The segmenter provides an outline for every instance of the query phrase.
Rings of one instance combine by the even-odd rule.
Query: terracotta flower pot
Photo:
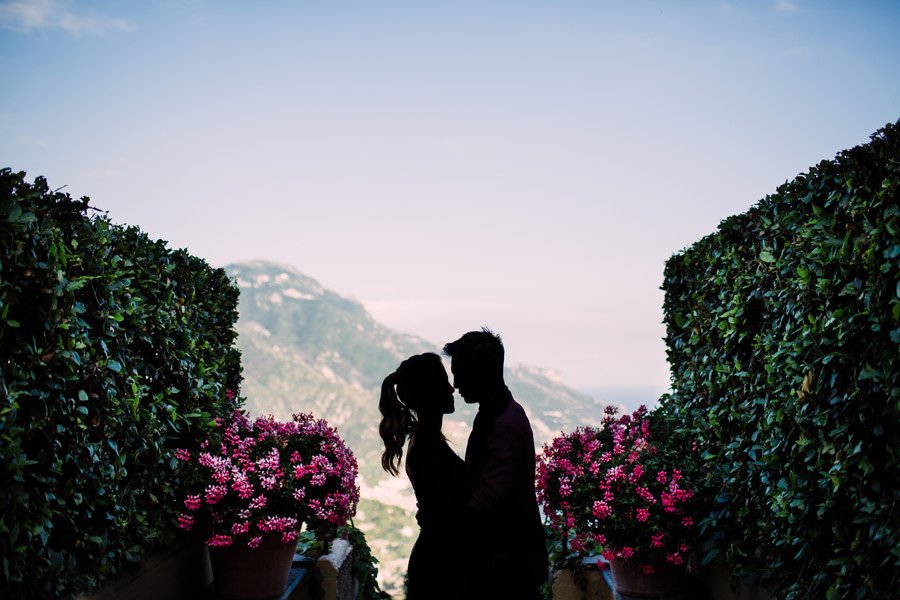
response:
[[[282,543],[279,536],[266,536],[257,548],[249,548],[244,542],[225,547],[210,547],[209,551],[215,586],[218,594],[223,598],[231,600],[257,600],[280,597],[286,588],[296,547],[295,541],[287,544]]]
[[[610,568],[616,592],[626,596],[638,598],[674,598],[683,594],[686,586],[686,570],[684,565],[674,565],[664,562],[652,562],[653,574],[646,574],[641,566],[647,563],[635,558],[631,559],[616,559],[609,561]]]

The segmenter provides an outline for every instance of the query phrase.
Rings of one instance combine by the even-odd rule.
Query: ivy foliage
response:
[[[896,592],[900,570],[900,537],[897,502],[900,497],[900,448],[898,430],[900,411],[900,125],[898,121],[873,134],[869,143],[843,152],[783,185],[744,214],[723,221],[718,231],[668,260],[665,273],[665,318],[673,394],[664,401],[698,442],[716,501],[702,525],[707,538],[705,562],[718,558],[731,564],[737,574],[756,579],[783,598],[888,598]]]
[[[172,250],[133,227],[116,226],[89,207],[89,200],[50,190],[43,177],[27,184],[24,172],[0,171],[0,506],[0,552],[2,559],[0,598],[70,597],[91,590],[175,535],[180,481],[172,451],[178,447],[192,447],[210,431],[214,417],[231,412],[223,389],[239,389],[240,357],[235,347],[238,291],[225,274],[183,250]]]
[[[357,598],[361,600],[389,600],[390,596],[381,590],[377,581],[378,569],[378,561],[372,554],[363,532],[351,523],[343,528],[339,534],[346,538],[353,547],[354,551],[354,564],[352,568],[352,573],[359,583],[359,588]]]

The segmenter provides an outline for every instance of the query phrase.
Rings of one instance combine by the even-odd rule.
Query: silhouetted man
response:
[[[548,560],[546,542],[535,494],[535,453],[533,431],[522,406],[514,400],[503,379],[504,349],[500,337],[486,329],[465,334],[459,339],[444,346],[444,353],[451,357],[453,384],[466,403],[477,403],[479,407],[468,442],[465,459],[473,492],[468,503],[472,526],[470,530],[474,597],[497,599],[524,599],[539,598],[539,588],[548,578]]]

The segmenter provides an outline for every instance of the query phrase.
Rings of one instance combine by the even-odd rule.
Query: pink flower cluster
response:
[[[618,417],[616,408],[607,407],[602,428],[582,427],[556,438],[546,445],[538,459],[536,486],[539,501],[553,528],[568,540],[572,549],[579,552],[588,550],[591,544],[599,545],[607,560],[634,558],[640,560],[645,573],[653,569],[643,561],[655,557],[676,564],[683,563],[689,548],[685,542],[690,536],[694,521],[690,513],[694,493],[686,484],[677,461],[693,459],[663,436],[654,438],[653,417],[644,406],[632,414]]]
[[[215,434],[201,443],[195,457],[186,449],[176,450],[175,456],[193,470],[196,486],[187,493],[183,502],[184,512],[178,518],[178,526],[187,530],[202,525],[210,534],[207,541],[209,546],[225,546],[240,542],[256,548],[265,536],[275,536],[285,544],[297,538],[303,525],[317,533],[345,524],[355,513],[360,494],[356,482],[358,467],[355,457],[333,428],[307,414],[295,414],[290,422],[280,422],[269,416],[250,421],[244,412],[235,411],[229,419],[218,419]]]

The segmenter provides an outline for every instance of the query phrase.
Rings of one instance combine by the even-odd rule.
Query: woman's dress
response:
[[[417,433],[410,442],[405,469],[415,491],[418,508],[417,519],[420,526],[420,533],[411,554],[408,569],[408,600],[436,600],[454,598],[464,598],[467,575],[465,546],[467,541],[465,511],[468,494],[465,462],[449,446],[446,440],[439,431]]]

